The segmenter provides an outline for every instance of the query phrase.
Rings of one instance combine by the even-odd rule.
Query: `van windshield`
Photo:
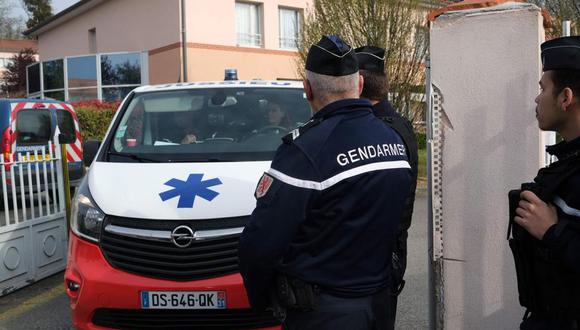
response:
[[[115,162],[175,162],[248,161],[271,160],[284,135],[309,120],[311,111],[301,88],[228,88],[195,89],[137,93],[131,100],[115,128],[114,137],[108,151],[108,160]]]

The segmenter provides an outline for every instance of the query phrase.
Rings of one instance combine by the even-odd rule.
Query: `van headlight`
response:
[[[99,242],[103,222],[105,215],[98,207],[92,198],[88,186],[88,177],[85,176],[72,202],[71,213],[71,229],[76,235],[95,242]]]

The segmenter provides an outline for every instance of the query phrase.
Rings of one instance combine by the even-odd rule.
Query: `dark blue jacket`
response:
[[[580,172],[576,172],[570,179],[563,183],[556,193],[554,203],[558,209],[558,215],[560,222],[565,219],[573,224],[569,226],[559,226],[555,225],[548,229],[543,238],[543,243],[549,247],[568,269],[573,270],[576,274],[580,274]],[[580,152],[580,137],[568,142],[562,142],[547,148],[548,153],[553,155],[560,159],[574,155]]]
[[[400,117],[402,116],[398,113],[396,111],[388,100],[383,100],[373,105],[373,110],[374,112],[377,117]]]
[[[371,294],[386,286],[395,234],[400,221],[411,180],[411,173],[405,148],[400,137],[372,113],[372,106],[367,100],[349,99],[331,103],[315,114],[309,123],[285,137],[274,158],[270,169],[264,174],[256,190],[257,205],[240,239],[239,254],[240,269],[251,304],[261,309],[268,304],[268,292],[277,271],[341,294],[359,296]]]

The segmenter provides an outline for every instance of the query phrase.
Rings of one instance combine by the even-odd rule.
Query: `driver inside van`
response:
[[[181,111],[173,113],[171,117],[171,123],[166,127],[164,136],[164,140],[169,142],[183,144],[191,144],[196,142],[200,136],[195,127],[195,119],[192,111]]]
[[[274,126],[283,128],[287,130],[291,128],[291,122],[287,111],[282,108],[279,104],[273,102],[269,102],[267,109],[268,126]]]

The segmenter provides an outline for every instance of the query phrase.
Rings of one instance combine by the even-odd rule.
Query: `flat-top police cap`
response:
[[[571,37],[564,37],[555,39],[545,42],[541,45],[543,69],[543,71],[566,69],[569,70],[580,70],[580,36],[573,36]]]
[[[321,40],[317,43],[312,45],[309,50],[306,61],[306,70],[320,74],[334,76],[343,76],[352,74],[358,72],[359,69],[356,57],[352,48],[336,35],[330,35],[328,36],[323,36]]]
[[[384,72],[385,58],[385,49],[373,46],[365,46],[354,49],[357,57],[360,70],[365,70],[379,73]]]

